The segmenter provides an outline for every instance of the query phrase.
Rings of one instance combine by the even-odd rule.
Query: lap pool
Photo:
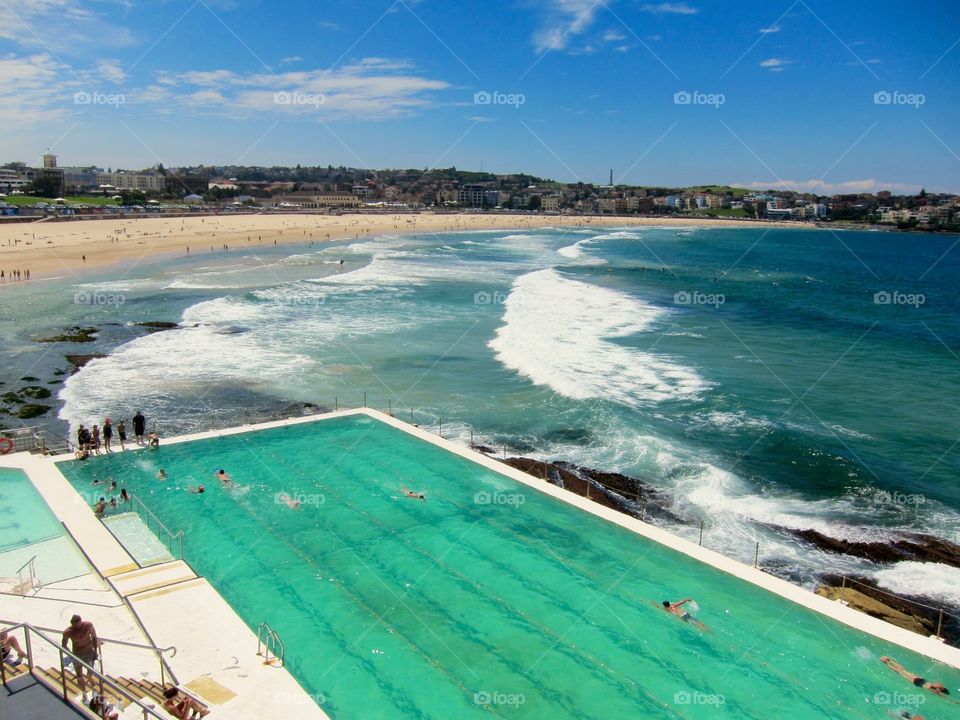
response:
[[[121,453],[57,465],[82,494],[97,480],[114,479],[141,498],[172,531],[185,531],[185,559],[214,586],[253,630],[266,620],[284,641],[288,669],[334,720],[381,718],[793,718],[886,718],[911,709],[927,718],[958,717],[957,705],[914,687],[878,662],[883,654],[957,692],[960,672],[836,622],[569,505],[366,415],[353,415],[161,446],[158,450]],[[706,632],[665,613],[658,602],[694,597]],[[233,478],[226,488],[212,476],[221,467]],[[400,487],[426,493],[426,501],[405,497]],[[207,487],[203,495],[186,492],[199,482]],[[288,507],[287,494],[300,500],[299,508]]]

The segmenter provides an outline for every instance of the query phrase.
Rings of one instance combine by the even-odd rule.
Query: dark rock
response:
[[[19,419],[27,419],[39,416],[44,414],[50,410],[51,406],[39,404],[24,404],[19,408],[15,414]]]
[[[928,535],[915,533],[905,534],[898,538],[894,538],[887,542],[855,542],[832,538],[812,529],[799,530],[777,526],[770,526],[779,532],[800,538],[825,551],[840,554],[845,554],[870,560],[882,564],[904,561],[910,561],[940,563],[960,568],[960,546],[943,539]]]
[[[168,330],[179,329],[181,326],[177,323],[165,321],[146,321],[142,322],[137,322],[132,324],[136,326],[145,328],[150,332],[158,332]]]
[[[74,366],[74,372],[92,360],[106,357],[106,355],[94,353],[95,354],[77,355],[66,355],[65,358]]]
[[[60,335],[36,339],[36,342],[42,343],[59,342],[67,342],[84,343],[95,341],[98,329],[94,327],[87,327],[73,326]]]
[[[34,399],[45,399],[50,397],[51,393],[49,389],[39,386],[27,386],[21,389],[20,393],[22,397]]]

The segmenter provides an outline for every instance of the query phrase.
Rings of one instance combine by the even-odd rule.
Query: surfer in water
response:
[[[662,603],[664,610],[678,617],[684,621],[693,624],[701,629],[706,630],[706,625],[698,620],[687,610],[682,606],[693,603],[692,599],[688,598],[672,603],[666,599]]]

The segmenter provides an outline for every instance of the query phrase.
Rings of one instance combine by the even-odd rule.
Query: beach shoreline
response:
[[[338,215],[298,213],[105,218],[62,221],[0,224],[0,268],[8,285],[12,271],[28,271],[31,280],[83,274],[112,267],[134,267],[143,260],[156,260],[163,256],[206,255],[273,245],[290,245],[313,241],[331,241],[357,239],[384,234],[425,234],[463,231],[516,230],[522,231],[548,227],[631,227],[635,226],[718,227],[815,228],[798,223],[677,217],[576,216],[461,213],[381,214],[345,213]]]

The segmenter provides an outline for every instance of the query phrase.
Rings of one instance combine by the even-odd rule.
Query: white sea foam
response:
[[[897,563],[890,567],[874,572],[873,577],[880,586],[896,594],[920,595],[956,606],[960,606],[960,569],[944,564],[906,561]]]
[[[564,277],[552,268],[526,274],[516,281],[506,303],[504,322],[489,345],[500,362],[539,385],[547,385],[559,394],[575,399],[603,398],[631,406],[648,405],[670,399],[695,399],[709,387],[694,370],[682,366],[667,358],[618,344],[613,340],[651,331],[658,320],[669,312],[622,293]]]

